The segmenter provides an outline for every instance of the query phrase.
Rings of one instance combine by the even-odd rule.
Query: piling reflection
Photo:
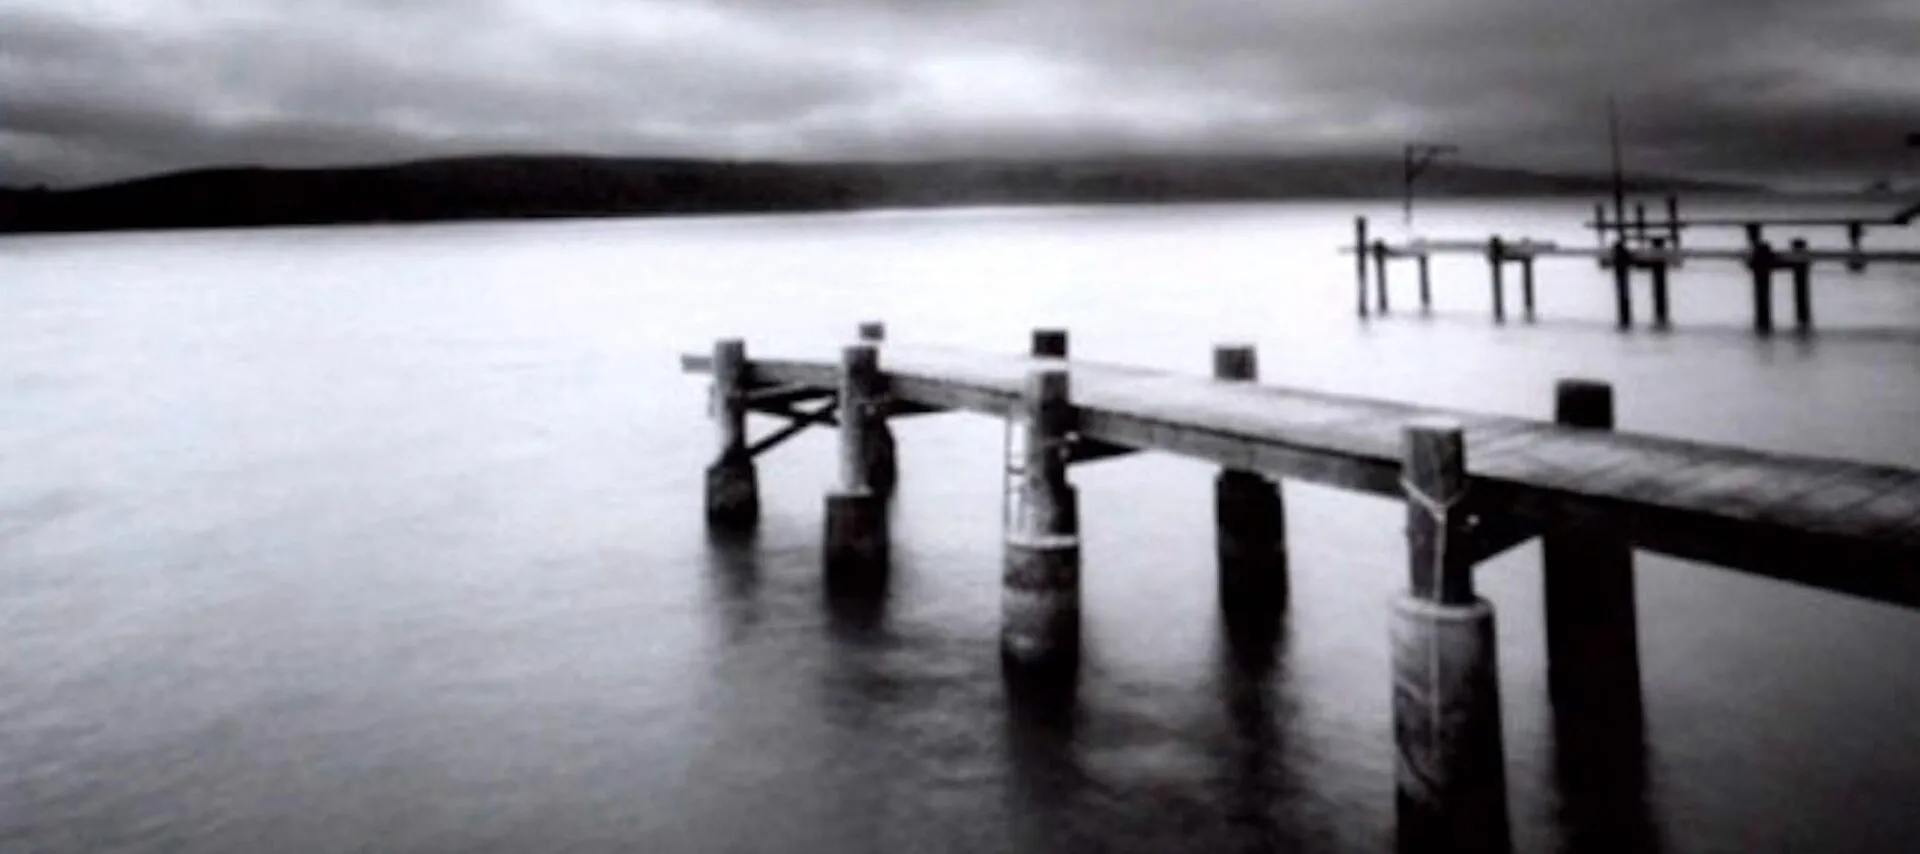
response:
[[[1076,840],[1075,804],[1090,782],[1076,741],[1080,712],[1078,701],[1079,664],[1077,655],[1070,660],[1055,660],[1045,665],[1017,665],[1006,661],[1001,669],[1006,705],[1004,736],[1009,775],[1006,804],[1020,849],[1036,851],[1068,850]]]
[[[1278,820],[1292,794],[1297,790],[1284,749],[1287,710],[1285,691],[1286,624],[1277,611],[1263,615],[1222,621],[1213,684],[1228,721],[1231,741],[1221,756],[1223,767],[1218,776],[1226,818],[1233,836],[1251,850],[1291,850],[1304,842],[1300,826]]]
[[[1651,816],[1644,734],[1639,711],[1610,710],[1593,704],[1562,702],[1553,705],[1555,776],[1561,799],[1560,821],[1565,837],[1564,850],[1573,854],[1600,854],[1604,852],[1655,852],[1662,850],[1657,825]]]
[[[760,621],[761,605],[758,594],[762,582],[760,569],[759,534],[754,528],[708,527],[707,532],[708,548],[703,551],[706,559],[705,574],[717,600],[723,623],[730,640],[736,640]]]

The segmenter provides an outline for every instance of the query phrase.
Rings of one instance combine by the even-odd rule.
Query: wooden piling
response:
[[[1215,497],[1219,603],[1229,622],[1242,624],[1272,617],[1284,606],[1288,592],[1284,502],[1279,484],[1255,472],[1223,468],[1216,478]],[[1257,353],[1253,346],[1219,345],[1213,351],[1213,374],[1216,379],[1229,382],[1252,382],[1258,380]]]
[[[1013,416],[1025,435],[1023,464],[1014,507],[1006,522],[1003,579],[1002,658],[1017,666],[1053,666],[1078,660],[1080,545],[1073,489],[1066,478],[1068,445],[1073,415],[1068,371],[1064,368],[1040,368],[1029,373]]]
[[[1504,277],[1505,255],[1504,245],[1500,237],[1494,236],[1489,239],[1486,255],[1490,265],[1492,306],[1493,318],[1496,323],[1505,323],[1504,296]]]
[[[1846,268],[1849,272],[1858,273],[1864,271],[1867,263],[1858,255],[1862,250],[1862,244],[1864,233],[1864,223],[1857,221],[1847,223],[1847,236],[1849,247],[1856,257],[1849,259],[1846,263]]]
[[[1811,331],[1813,320],[1811,288],[1811,274],[1812,264],[1804,257],[1809,245],[1804,239],[1796,238],[1790,242],[1790,250],[1796,256],[1789,266],[1792,279],[1793,299],[1796,329],[1803,334]]]
[[[1752,277],[1754,328],[1757,333],[1764,335],[1771,334],[1774,328],[1773,318],[1772,277],[1777,262],[1770,244],[1761,239],[1752,245],[1748,262]]]
[[[1643,721],[1632,552],[1624,542],[1602,531],[1577,527],[1549,532],[1542,537],[1542,547],[1549,692],[1558,717],[1575,722],[1561,737],[1583,742],[1573,752],[1591,756],[1593,744],[1605,741],[1639,745]],[[1615,428],[1613,389],[1605,382],[1571,379],[1555,385],[1555,423],[1581,430],[1604,431]]]
[[[1650,260],[1650,269],[1653,324],[1656,329],[1667,329],[1670,325],[1668,289],[1668,278],[1670,263],[1664,256]],[[1657,254],[1667,249],[1666,239],[1656,237],[1652,242],[1652,247]]]
[[[1666,201],[1668,240],[1671,246],[1676,250],[1682,248],[1682,230],[1680,216],[1679,200],[1676,194],[1667,194]]]
[[[1417,256],[1417,266],[1420,306],[1423,313],[1431,313],[1430,256],[1426,251],[1421,251]]]
[[[1612,248],[1611,259],[1615,286],[1616,306],[1616,322],[1617,328],[1624,331],[1632,328],[1633,324],[1632,300],[1630,287],[1633,258],[1624,241],[1616,241]]]
[[[856,577],[868,577],[886,570],[889,548],[885,495],[881,486],[892,448],[880,438],[885,427],[884,380],[879,368],[877,348],[869,342],[845,347],[842,352],[838,408],[839,434],[839,486],[826,497],[825,564],[830,581]]]
[[[1761,223],[1755,222],[1745,222],[1743,226],[1746,241],[1750,249],[1751,248],[1758,245],[1763,239],[1763,228]]]
[[[1468,483],[1462,427],[1453,419],[1421,418],[1407,424],[1403,431],[1403,488],[1407,497],[1410,592],[1395,602],[1392,626],[1393,709],[1396,749],[1396,806],[1401,840],[1415,850],[1475,852],[1511,851],[1498,689],[1494,617],[1490,604],[1474,595],[1471,578],[1472,560],[1466,529]]]
[[[716,427],[717,454],[705,471],[705,508],[707,521],[711,526],[736,529],[751,528],[759,519],[759,504],[756,469],[746,442],[746,394],[748,362],[744,340],[724,339],[716,341],[713,349],[709,410]]]
[[[1526,321],[1530,322],[1535,321],[1534,257],[1530,254],[1523,256],[1520,261],[1522,276],[1523,313]]]
[[[887,420],[883,416],[872,428],[875,435],[873,450],[875,458],[872,474],[876,491],[884,496],[892,496],[896,489],[898,477],[897,444],[895,437]],[[867,321],[859,324],[856,331],[858,340],[878,345],[884,343],[887,334],[883,321]]]
[[[1382,240],[1376,239],[1372,248],[1375,270],[1375,281],[1376,303],[1378,313],[1384,318],[1389,312],[1387,261],[1389,253],[1386,243]]]
[[[1362,216],[1355,219],[1355,236],[1354,253],[1356,261],[1357,292],[1358,296],[1357,307],[1358,316],[1364,320],[1370,314],[1368,302],[1367,285],[1367,263],[1368,229],[1367,219]]]
[[[1647,244],[1649,233],[1649,227],[1646,212],[1645,202],[1635,202],[1635,224],[1634,224],[1636,243],[1643,246]]]
[[[1068,355],[1068,334],[1066,330],[1055,328],[1039,328],[1031,331],[1030,352],[1034,357],[1066,359]]]

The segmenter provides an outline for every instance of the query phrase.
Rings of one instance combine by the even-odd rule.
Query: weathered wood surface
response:
[[[1071,373],[1078,438],[1114,445],[1174,452],[1233,468],[1399,497],[1401,426],[1414,418],[1441,414],[1464,425],[1474,513],[1512,518],[1542,529],[1568,525],[1599,526],[1641,548],[1920,608],[1920,472],[1848,461],[1765,453],[1634,433],[1584,431],[1530,419],[1432,408],[1075,360],[1066,364]],[[1005,415],[1016,399],[1029,369],[1062,362],[1020,356],[888,345],[880,359],[897,406]],[[836,387],[838,365],[831,359],[753,359],[748,385]],[[683,356],[687,371],[709,371],[708,356]]]

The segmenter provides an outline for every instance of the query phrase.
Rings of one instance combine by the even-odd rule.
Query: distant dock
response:
[[[1670,304],[1671,273],[1690,262],[1732,262],[1747,268],[1752,284],[1752,326],[1757,334],[1768,335],[1775,331],[1774,277],[1784,275],[1790,283],[1794,329],[1805,334],[1814,328],[1814,268],[1839,265],[1851,274],[1863,271],[1871,264],[1920,264],[1920,251],[1862,248],[1860,241],[1866,224],[1904,226],[1920,215],[1920,204],[1883,218],[1679,219],[1676,203],[1669,199],[1670,219],[1656,222],[1646,221],[1644,205],[1636,208],[1640,216],[1632,223],[1604,219],[1604,209],[1596,207],[1596,219],[1587,223],[1602,243],[1593,247],[1566,247],[1553,242],[1492,236],[1483,240],[1446,239],[1370,240],[1367,218],[1356,217],[1354,243],[1339,250],[1355,257],[1358,315],[1363,319],[1391,314],[1389,262],[1411,260],[1415,266],[1420,310],[1430,312],[1432,300],[1430,258],[1447,255],[1480,256],[1488,262],[1491,317],[1495,323],[1507,322],[1506,271],[1517,266],[1520,274],[1520,312],[1526,321],[1537,317],[1535,262],[1540,259],[1588,259],[1613,272],[1616,326],[1623,331],[1635,327],[1634,272],[1643,270],[1648,276],[1652,327],[1663,330],[1672,327]],[[1815,248],[1797,237],[1782,250],[1764,239],[1766,227],[1836,226],[1848,229],[1848,248]],[[1737,227],[1746,233],[1746,245],[1741,248],[1701,248],[1681,244],[1681,229]],[[1610,231],[1616,237],[1610,245],[1604,240]]]
[[[1436,841],[1443,850],[1506,850],[1508,831],[1492,607],[1474,593],[1473,566],[1534,537],[1543,541],[1549,685],[1557,712],[1571,709],[1566,737],[1590,746],[1639,737],[1641,709],[1631,551],[1648,550],[1908,607],[1920,607],[1920,472],[1831,459],[1771,453],[1616,431],[1612,388],[1602,383],[1566,379],[1557,388],[1551,421],[1484,414],[1261,385],[1253,348],[1223,344],[1212,352],[1212,377],[1071,360],[1064,330],[1037,330],[1024,356],[893,346],[874,322],[835,358],[749,358],[743,340],[718,341],[711,353],[682,356],[684,371],[709,374],[717,445],[706,475],[706,517],[715,528],[750,528],[760,513],[754,458],[812,425],[838,427],[839,480],[824,498],[823,561],[829,585],[884,577],[890,551],[886,505],[899,469],[890,418],[964,410],[1007,420],[1008,509],[1003,522],[1001,649],[1010,669],[1025,670],[1078,661],[1081,520],[1070,467],[1151,449],[1216,463],[1217,586],[1228,626],[1274,620],[1287,606],[1287,521],[1279,480],[1298,479],[1386,497],[1405,503],[1409,589],[1393,610],[1393,703],[1401,832]],[[788,424],[756,442],[747,437],[748,414],[774,416]]]

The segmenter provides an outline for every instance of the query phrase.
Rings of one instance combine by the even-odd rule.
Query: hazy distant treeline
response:
[[[1204,201],[1397,196],[1402,186],[1399,162],[1356,159],[1147,159],[877,163],[794,163],[514,156],[447,159],[370,167],[315,169],[240,168],[203,170],[73,190],[0,190],[0,230],[29,231],[385,222],[466,219],[816,210],[974,204]],[[1610,186],[1601,178],[1444,164],[1419,179],[1422,195],[1602,194]],[[1661,181],[1643,189],[1735,189],[1721,185]]]

